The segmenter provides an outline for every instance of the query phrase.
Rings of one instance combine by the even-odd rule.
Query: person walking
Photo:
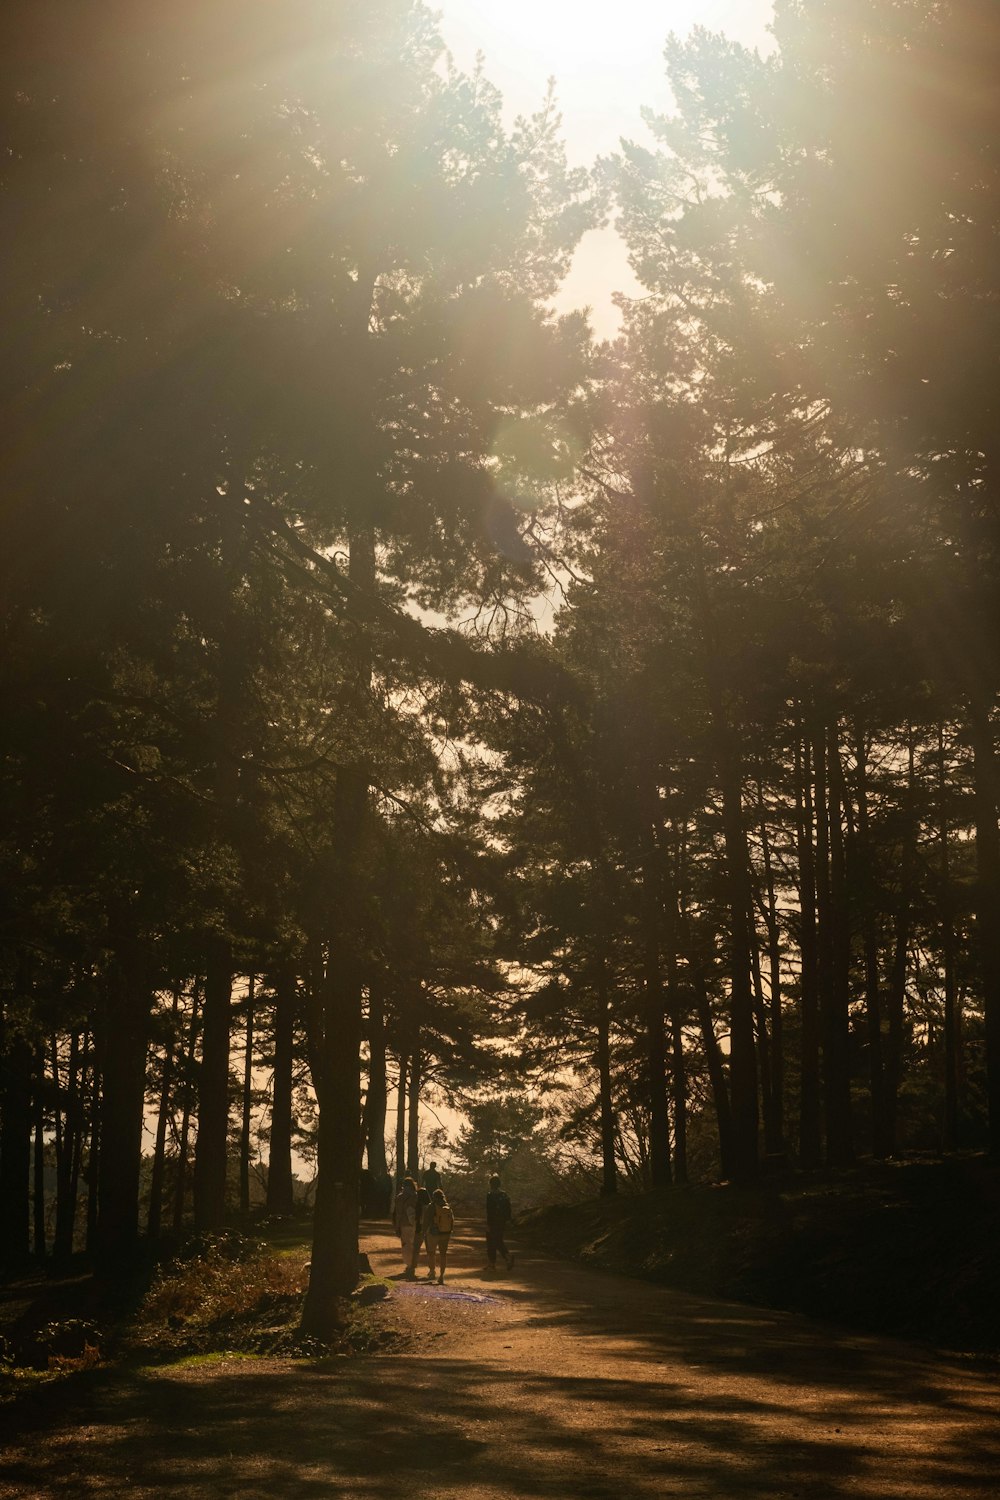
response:
[[[417,1225],[417,1194],[416,1185],[412,1177],[407,1176],[397,1192],[393,1207],[393,1225],[400,1239],[404,1265],[404,1275],[408,1280],[414,1277],[414,1243]]]
[[[515,1258],[507,1249],[504,1238],[505,1227],[512,1217],[512,1210],[510,1200],[506,1192],[502,1190],[500,1177],[495,1174],[490,1177],[489,1191],[486,1200],[486,1217],[487,1225],[486,1238],[487,1258],[490,1269],[495,1269],[498,1253],[504,1257],[508,1271],[513,1269]]]
[[[426,1238],[429,1266],[429,1279],[435,1280],[436,1261],[439,1262],[439,1273],[436,1277],[438,1286],[444,1283],[448,1249],[450,1238],[454,1225],[454,1215],[442,1189],[438,1187],[433,1193],[428,1215],[428,1224]]]
[[[423,1185],[432,1196],[441,1186],[441,1175],[437,1167],[436,1162],[431,1162],[428,1168],[424,1171]]]
[[[430,1221],[431,1195],[423,1185],[416,1189],[416,1221],[412,1252],[411,1271],[415,1277],[420,1252],[426,1238]]]

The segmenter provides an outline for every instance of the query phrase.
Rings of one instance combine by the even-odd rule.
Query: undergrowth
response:
[[[343,1327],[329,1344],[301,1333],[299,1325],[308,1276],[308,1247],[287,1242],[276,1244],[232,1232],[191,1238],[151,1272],[148,1262],[127,1276],[127,1297],[120,1282],[114,1286],[86,1274],[54,1281],[40,1275],[17,1284],[21,1295],[7,1300],[8,1317],[0,1319],[0,1406],[19,1399],[42,1385],[118,1363],[149,1365],[208,1360],[232,1355],[295,1358],[335,1357],[388,1351],[403,1341],[400,1330],[386,1317],[382,1301],[390,1286],[371,1276],[364,1277],[358,1295],[343,1302]]]
[[[128,1349],[147,1358],[171,1359],[217,1353],[242,1353],[294,1357],[374,1351],[392,1342],[394,1335],[383,1327],[378,1307],[360,1307],[345,1302],[343,1331],[329,1345],[301,1332],[298,1325],[309,1273],[303,1258],[239,1236],[202,1237],[179,1256],[159,1268],[128,1332]]]
[[[237,1348],[253,1352],[276,1352],[274,1346],[286,1338],[299,1312],[307,1275],[302,1260],[292,1256],[276,1256],[263,1246],[231,1235],[212,1239],[205,1237],[188,1252],[160,1266],[133,1322],[128,1342],[135,1349],[164,1356],[205,1353]]]

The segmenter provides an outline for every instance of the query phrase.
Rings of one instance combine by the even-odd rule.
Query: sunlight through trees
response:
[[[778,0],[770,51],[703,29],[663,43],[667,110],[589,169],[569,164],[555,95],[511,125],[487,73],[449,65],[432,13],[420,3],[228,0],[83,8],[35,1],[4,10],[4,450],[0,1186],[3,1263],[82,1250],[113,1271],[145,1236],[219,1227],[235,1214],[292,1212],[302,1162],[316,1163],[314,1242],[303,1329],[323,1338],[356,1282],[359,1212],[388,1202],[389,1167],[419,1166],[422,1110],[442,1102],[466,1119],[450,1162],[471,1180],[502,1156],[532,1194],[634,1191],[837,1167],[912,1150],[1000,1149],[1000,784],[996,749],[1000,578],[995,421],[1000,20],[987,0]],[[582,235],[606,220],[618,226],[637,282],[614,341],[595,340],[583,313],[551,310]]]

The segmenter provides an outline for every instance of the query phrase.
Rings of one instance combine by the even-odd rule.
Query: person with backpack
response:
[[[429,1265],[429,1279],[435,1280],[436,1259],[439,1257],[440,1272],[436,1278],[438,1286],[444,1284],[447,1256],[450,1236],[454,1226],[454,1215],[441,1188],[437,1188],[433,1194],[427,1216],[426,1240]]]
[[[490,1177],[489,1191],[486,1200],[486,1217],[487,1225],[486,1238],[487,1258],[490,1269],[495,1269],[498,1253],[504,1257],[508,1271],[512,1270],[515,1262],[515,1257],[508,1251],[504,1241],[504,1233],[506,1225],[512,1217],[512,1210],[509,1196],[502,1190],[499,1176],[495,1174]]]

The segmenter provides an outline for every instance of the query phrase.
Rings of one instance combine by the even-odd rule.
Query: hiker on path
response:
[[[429,1166],[425,1171],[423,1177],[423,1185],[432,1196],[436,1190],[441,1189],[441,1175],[435,1162],[431,1162]]]
[[[429,1266],[429,1279],[434,1280],[436,1263],[438,1257],[440,1270],[436,1278],[438,1285],[444,1284],[448,1248],[451,1234],[454,1224],[454,1215],[442,1189],[438,1188],[434,1191],[427,1215],[428,1222],[426,1236]]]
[[[425,1241],[430,1220],[431,1196],[426,1187],[421,1186],[416,1189],[416,1221],[412,1252],[411,1271],[415,1276],[420,1252]]]
[[[489,1190],[486,1200],[486,1218],[487,1222],[486,1243],[488,1265],[495,1270],[498,1253],[504,1257],[508,1272],[513,1268],[515,1258],[507,1249],[504,1240],[504,1231],[513,1214],[508,1194],[502,1190],[499,1176],[495,1174],[490,1178]]]
[[[412,1177],[406,1176],[396,1195],[393,1207],[393,1225],[400,1239],[404,1263],[404,1275],[411,1280],[414,1274],[414,1243],[417,1225],[417,1194],[416,1185]]]

